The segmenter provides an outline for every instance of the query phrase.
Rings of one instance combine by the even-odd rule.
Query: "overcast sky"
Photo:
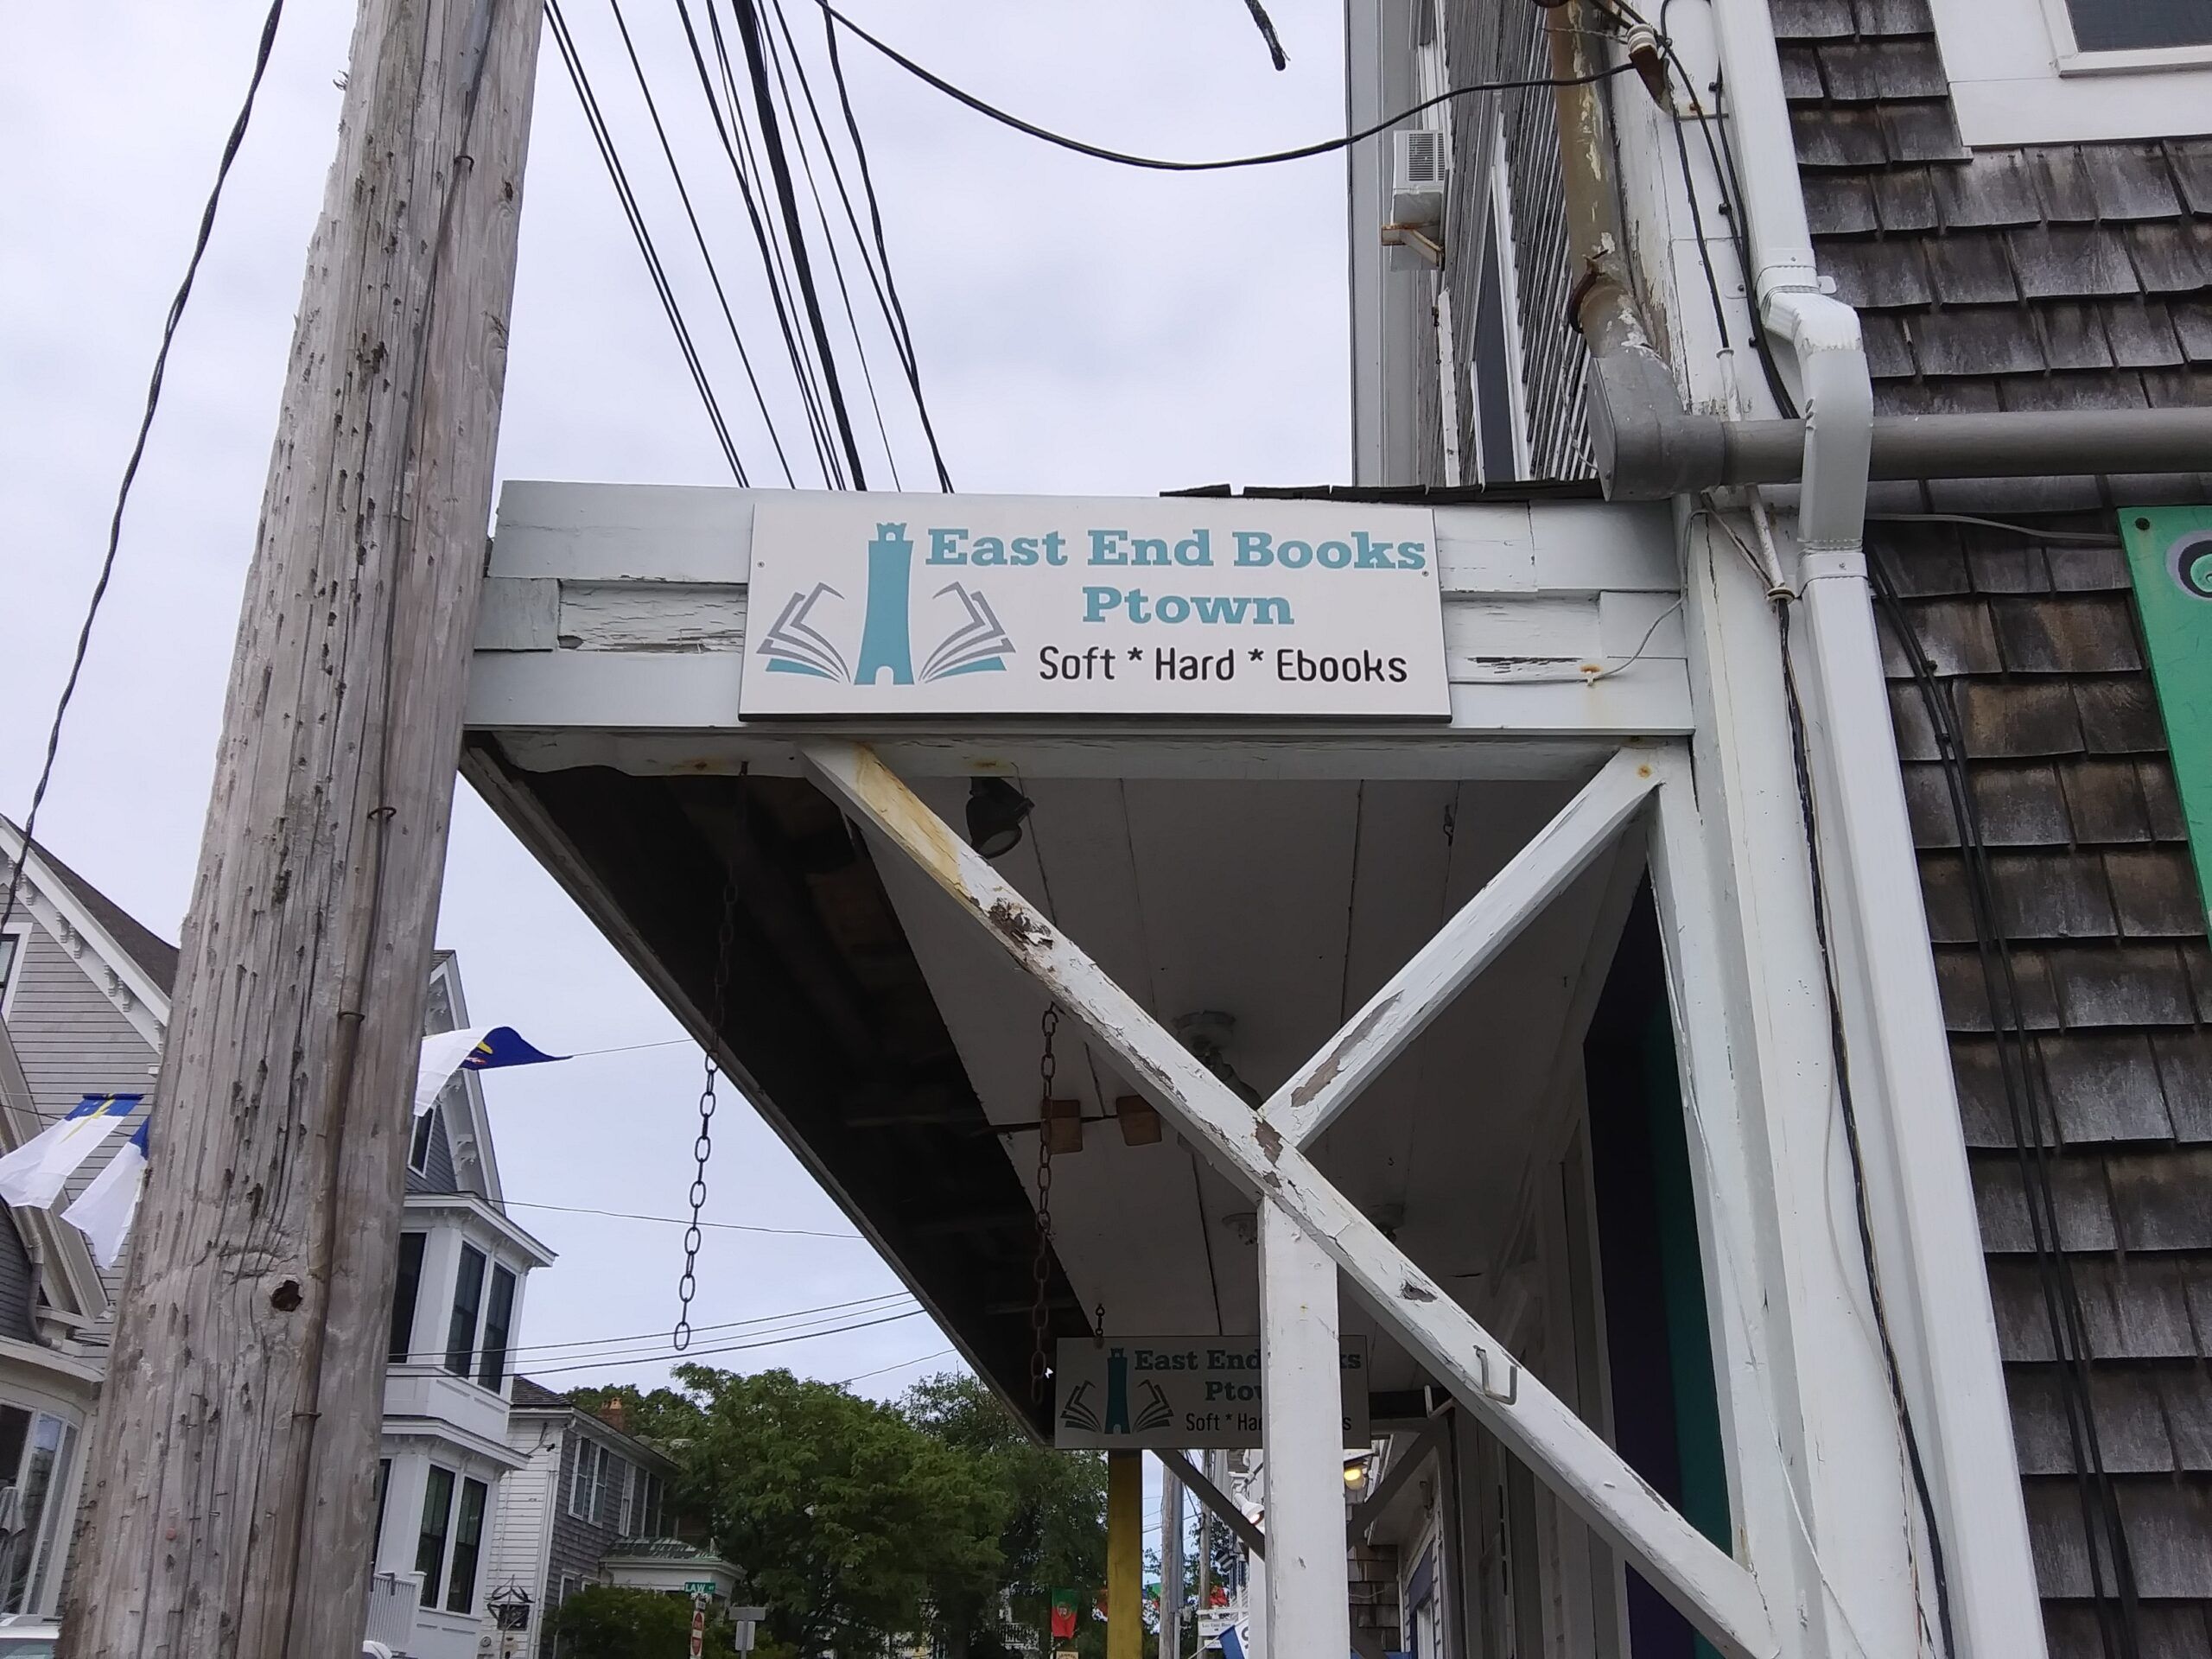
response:
[[[962,490],[1137,494],[1210,481],[1306,483],[1349,476],[1343,162],[1334,156],[1271,169],[1192,176],[1133,172],[1058,153],[982,121],[852,44],[845,51],[931,406]],[[87,594],[163,316],[249,68],[264,0],[0,0],[0,809],[20,822]],[[41,839],[150,926],[174,939],[189,893],[241,582],[253,533],[307,243],[332,153],[352,10],[336,0],[294,0],[187,317],[41,827]],[[1045,124],[1120,148],[1179,156],[1250,153],[1342,130],[1342,16],[1332,0],[1274,0],[1290,70],[1274,73],[1242,0],[845,0],[854,16],[954,81]],[[540,73],[499,460],[502,478],[705,483],[730,481],[549,40]],[[677,1227],[520,1207],[524,1203],[674,1216],[689,1182],[699,1053],[676,1044],[486,1077],[505,1183],[517,1217],[562,1256],[531,1281],[521,1340],[548,1382],[661,1379],[666,1358],[555,1376],[550,1344],[665,1332],[680,1262]],[[669,1041],[674,1021],[465,785],[460,787],[438,942],[459,951],[472,1013],[561,1052]],[[756,483],[781,483],[609,20],[608,0],[565,0],[572,24]],[[629,0],[626,10],[756,363],[768,375],[782,349],[670,0]],[[857,1239],[716,1230],[702,1261],[696,1323],[734,1322],[896,1291],[895,1276]],[[747,1108],[734,1101],[719,1118],[709,1220],[844,1235],[846,1220]],[[935,1327],[919,1318],[714,1360],[747,1370],[776,1363],[888,1395],[947,1363]],[[926,482],[923,450],[887,397],[905,482]],[[785,0],[810,45],[821,27],[810,0]]]

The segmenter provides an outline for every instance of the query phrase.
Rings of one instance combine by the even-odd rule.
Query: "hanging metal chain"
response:
[[[703,1047],[703,1086],[699,1099],[699,1125],[694,1148],[696,1172],[690,1191],[690,1219],[683,1237],[684,1265],[678,1286],[679,1315],[672,1333],[673,1347],[680,1352],[689,1348],[693,1334],[689,1315],[696,1288],[696,1263],[702,1239],[701,1219],[708,1192],[706,1176],[712,1149],[712,1121],[717,1107],[716,1087],[718,1074],[715,1046],[721,1039],[727,1009],[728,987],[734,940],[736,894],[734,882],[726,882],[722,896],[710,1002],[711,1015],[709,1042]]]
[[[1033,1273],[1033,1297],[1031,1315],[1033,1344],[1029,1372],[1033,1401],[1041,1403],[1045,1400],[1048,1368],[1049,1284],[1052,1234],[1051,1211],[1052,1132],[1050,1110],[1057,1065],[1053,1045],[1059,1018],[1058,1008],[1049,1005],[1042,1018],[1042,1049],[1039,1062],[1036,1225]]]

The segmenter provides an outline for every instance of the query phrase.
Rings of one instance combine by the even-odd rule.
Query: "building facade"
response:
[[[1794,796],[1788,705],[1817,815],[1814,868],[1772,876],[1774,856],[1803,857],[1797,806],[1764,821],[1797,851],[1721,868],[1795,932],[1819,881],[1837,950],[1874,956],[1873,927],[1900,947],[1874,973],[1918,1011],[1885,1007],[1847,961],[1830,980],[1847,1075],[1884,1088],[1876,1055],[1909,1016],[1947,1052],[1948,1076],[1919,1077],[1915,1109],[1955,1166],[1936,1251],[1913,1255],[1884,1215],[1939,1202],[1906,1178],[1872,1180],[1869,1255],[1899,1319],[1899,1279],[1947,1283],[1953,1333],[1895,1336],[1922,1627],[1894,1639],[1965,1654],[1999,1651],[2002,1609],[2040,1595],[2042,1616],[2022,1641],[2067,1656],[2212,1652],[2212,1349],[2200,1316],[2212,1268],[2212,960],[2183,811],[2122,543],[2123,509],[2212,500],[2212,457],[2091,447],[2100,420],[2212,404],[2212,9],[2117,0],[1747,0],[1669,6],[1356,0],[1348,8],[1354,124],[1448,87],[1581,75],[1602,78],[1454,100],[1420,118],[1440,137],[1449,185],[1433,194],[1440,255],[1428,259],[1387,229],[1408,200],[1387,146],[1357,152],[1351,169],[1357,477],[1363,486],[1530,500],[1578,491],[1673,499],[1685,653],[1702,683],[1700,752],[1713,766]],[[1588,1552],[1509,1459],[1477,1436],[1439,1478],[1481,1487],[1451,1653],[1529,1652],[1561,1639],[1642,1655],[1684,1639],[1634,1581],[1584,1573]],[[1635,419],[1857,425],[1857,475],[1637,478]],[[1584,1357],[1580,1403],[1674,1498],[1695,1497],[1700,1439],[1679,1419],[1658,1437],[1630,1420],[1644,1390]],[[1980,1471],[1945,1466],[1940,1442],[1965,1431],[1932,1379],[1987,1330],[2001,1365],[2007,1433]],[[1851,683],[1816,608],[1847,599],[1878,630],[1880,671]],[[1913,448],[1904,418],[1983,417],[1989,442],[1961,458]],[[1850,795],[1897,797],[1900,833],[1872,863]],[[1807,1483],[1790,1497],[1823,1569],[1848,1555]],[[2018,461],[2040,418],[2078,416],[2075,453]],[[1879,1322],[1848,1211],[1838,1226],[1863,1329]],[[1853,921],[1852,887],[1885,881],[1886,922]],[[1532,1308],[1529,1351],[1558,1344],[1573,1322]],[[1639,403],[1629,373],[1640,352],[1657,396]]]

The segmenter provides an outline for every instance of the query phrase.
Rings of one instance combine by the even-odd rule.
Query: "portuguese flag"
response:
[[[1081,1600],[1074,1589],[1054,1589],[1051,1594],[1051,1636],[1054,1638],[1072,1638],[1076,1636]]]

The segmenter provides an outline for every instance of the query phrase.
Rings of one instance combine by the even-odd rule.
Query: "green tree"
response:
[[[702,1417],[697,1402],[683,1393],[664,1387],[645,1392],[631,1384],[582,1387],[569,1390],[565,1398],[589,1414],[599,1417],[609,1402],[620,1402],[624,1430],[677,1456],[697,1433]]]
[[[901,1404],[905,1414],[928,1434],[973,1461],[1007,1503],[997,1541],[1002,1565],[994,1583],[980,1587],[948,1586],[932,1595],[932,1633],[954,1659],[990,1659],[1009,1649],[1015,1632],[1040,1637],[1047,1626],[1051,1590],[1073,1586],[1088,1609],[1104,1579],[1106,1465],[1100,1453],[1058,1452],[1038,1444],[1023,1424],[978,1378],[949,1373],[917,1383]],[[1103,1652],[1103,1625],[1088,1616],[1078,1626],[1077,1650],[1086,1655]],[[1001,1593],[1010,1595],[1014,1630],[1006,1629],[1001,1618]]]
[[[553,1625],[563,1654],[569,1659],[687,1659],[692,1608],[685,1599],[641,1589],[591,1585],[569,1597],[554,1616]],[[728,1652],[734,1642],[726,1620],[710,1622],[707,1647],[709,1652]]]
[[[964,1602],[988,1593],[1004,1570],[1000,1541],[1011,1502],[978,1459],[918,1428],[896,1410],[779,1370],[747,1377],[696,1365],[677,1372],[699,1416],[681,1454],[683,1498],[705,1519],[720,1550],[745,1573],[749,1597],[769,1608],[766,1634],[805,1653],[864,1650],[887,1637],[922,1630],[936,1601]]]

